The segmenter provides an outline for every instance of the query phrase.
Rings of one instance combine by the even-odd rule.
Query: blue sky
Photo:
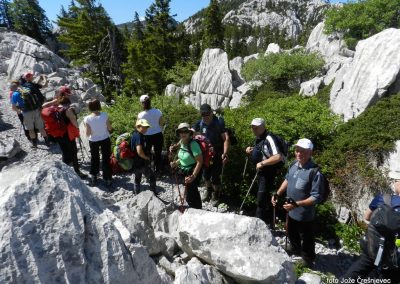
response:
[[[154,1],[150,0],[100,0],[99,3],[101,3],[116,24],[124,23],[133,20],[134,12],[137,11],[140,17],[144,17],[145,11]],[[172,0],[170,4],[171,10],[171,14],[176,14],[175,20],[182,21],[186,19],[209,4],[209,0]],[[71,0],[39,0],[40,5],[46,12],[47,17],[52,21],[55,21],[63,4],[66,9],[71,2]]]

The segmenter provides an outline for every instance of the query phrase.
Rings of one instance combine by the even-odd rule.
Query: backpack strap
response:
[[[191,145],[194,140],[192,138],[188,144],[187,149],[180,147],[180,149],[189,153],[192,157],[192,158],[196,160],[196,159],[191,148]]]
[[[384,205],[385,204],[389,206],[392,207],[391,204],[391,195],[389,194],[383,194]]]

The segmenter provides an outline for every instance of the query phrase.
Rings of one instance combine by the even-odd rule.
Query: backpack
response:
[[[41,105],[40,101],[37,96],[33,94],[30,88],[23,87],[19,87],[17,91],[21,94],[22,99],[24,103],[23,111],[26,111],[24,112],[35,110],[42,106]]]
[[[113,154],[119,165],[123,170],[127,171],[131,169],[132,169],[134,160],[132,159],[137,155],[136,151],[132,151],[130,146],[131,134],[129,133],[123,133],[116,138],[116,142],[113,150]]]
[[[66,109],[65,107],[55,106],[51,106],[46,108],[45,108],[41,111],[41,115],[45,125],[45,129],[47,133],[48,134],[55,138],[59,137],[63,137],[67,132],[67,126],[65,113]]]
[[[312,168],[312,169],[309,176],[309,182],[311,186],[313,180],[318,172],[320,172],[321,177],[323,180],[323,190],[321,199],[322,200],[318,203],[321,204],[325,203],[328,199],[330,195],[331,190],[330,189],[330,185],[329,181],[326,177],[321,171],[321,169],[317,164],[316,167]],[[289,169],[298,161],[296,160],[290,164]]]
[[[264,157],[268,157],[264,151],[264,145],[267,145],[268,149],[272,152],[271,148],[269,143],[266,144],[267,137],[269,136],[272,138],[276,145],[279,151],[283,156],[283,158],[281,162],[277,163],[277,166],[281,166],[280,167],[284,166],[287,159],[289,147],[289,143],[279,136],[272,133],[273,132],[268,132],[266,137],[263,141],[256,145],[256,146],[262,154]]]
[[[395,244],[396,236],[400,236],[400,212],[395,211],[391,206],[391,195],[387,194],[383,194],[384,203],[378,206],[372,213],[369,225],[368,226],[366,234],[360,243],[364,253],[374,260],[374,265],[381,268],[388,269],[398,269],[400,264],[400,259],[397,253],[397,248]]]
[[[192,141],[196,141],[199,145],[202,153],[203,161],[203,167],[205,168],[209,168],[212,164],[212,160],[215,154],[213,147],[208,139],[203,135],[197,135],[192,138]],[[191,140],[188,146],[188,151],[191,156],[195,159],[191,147]]]

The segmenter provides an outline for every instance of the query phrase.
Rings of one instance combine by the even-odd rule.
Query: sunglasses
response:
[[[204,117],[210,116],[211,113],[201,113],[201,116]]]
[[[191,132],[188,130],[183,130],[178,132],[180,134],[187,134]]]

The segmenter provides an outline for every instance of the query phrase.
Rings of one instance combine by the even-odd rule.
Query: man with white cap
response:
[[[343,277],[344,281],[351,279],[355,280],[371,276],[378,278],[386,279],[390,283],[400,283],[400,268],[394,269],[385,269],[383,268],[379,270],[380,275],[371,275],[371,272],[376,273],[377,267],[374,265],[375,259],[369,256],[368,251],[362,250],[359,258],[352,265]],[[393,193],[392,195],[386,194],[379,194],[372,200],[364,214],[365,221],[370,221],[373,213],[377,208],[386,203],[392,207],[395,212],[400,212],[400,172],[396,171],[390,171],[389,176],[391,189]],[[396,240],[392,240],[399,249],[400,247],[400,235],[398,235]],[[389,213],[395,218],[393,212]],[[369,241],[367,246],[370,247]]]
[[[148,121],[151,126],[147,131],[145,135],[146,141],[146,152],[151,153],[152,146],[154,148],[154,158],[155,168],[157,175],[161,174],[162,166],[162,156],[161,156],[164,139],[162,131],[163,119],[162,113],[159,109],[151,107],[151,98],[146,94],[140,97],[140,101],[143,107],[143,111],[138,114],[138,119],[144,119]]]
[[[269,201],[271,197],[271,193],[273,190],[273,186],[277,173],[277,171],[283,159],[283,156],[273,135],[265,129],[265,120],[261,118],[254,118],[251,123],[251,128],[256,138],[254,147],[247,147],[246,154],[251,155],[253,163],[256,164],[256,169],[258,172],[258,182],[257,201],[256,216],[267,223],[272,223],[272,212]]]
[[[315,174],[315,168],[319,167],[312,161],[313,142],[306,138],[301,138],[295,145],[295,153],[296,161],[290,166],[283,182],[279,188],[276,194],[271,200],[273,206],[276,206],[277,200],[277,196],[282,196],[286,192],[287,200],[283,207],[288,213],[287,218],[287,229],[288,235],[291,245],[291,254],[302,255],[303,264],[307,266],[312,266],[315,258],[315,238],[314,233],[315,205],[321,201],[324,188],[324,176],[318,171]]]

